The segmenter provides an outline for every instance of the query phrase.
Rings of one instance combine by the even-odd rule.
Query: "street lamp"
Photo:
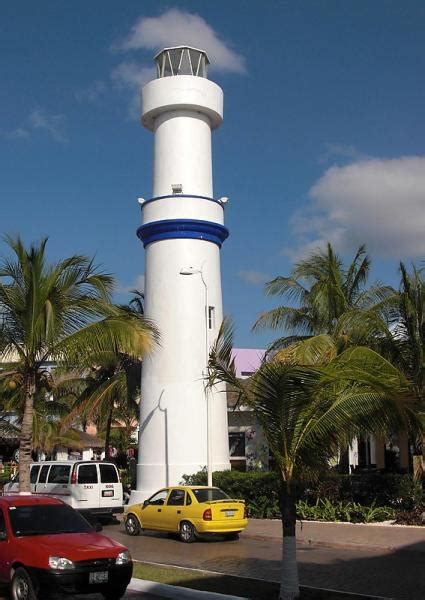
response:
[[[188,267],[180,269],[180,275],[192,275],[199,274],[203,285],[205,294],[204,298],[205,306],[204,316],[205,326],[205,369],[203,375],[206,377],[208,373],[209,352],[208,333],[208,288],[204,276],[202,268]],[[207,419],[207,484],[210,488],[212,485],[212,446],[211,423],[211,411],[210,400],[207,386],[204,384],[204,388],[206,403]]]

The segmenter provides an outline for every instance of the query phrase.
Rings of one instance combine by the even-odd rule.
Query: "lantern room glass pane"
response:
[[[207,67],[209,61],[205,52],[194,48],[186,47],[175,47],[165,49],[155,57],[157,68],[157,74],[158,78],[171,76],[184,75],[189,75],[207,78]]]

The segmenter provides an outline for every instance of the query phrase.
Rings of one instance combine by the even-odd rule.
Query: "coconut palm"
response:
[[[425,281],[423,277],[423,270],[413,265],[411,273],[408,272],[404,264],[400,262],[400,270],[401,278],[399,291],[396,296],[397,304],[394,320],[393,338],[395,349],[394,356],[396,363],[409,379],[412,385],[412,391],[419,404],[424,408],[425,400]]]
[[[237,391],[243,404],[251,407],[262,426],[271,452],[275,460],[281,484],[280,502],[283,532],[283,551],[280,599],[291,600],[300,596],[296,558],[296,483],[305,478],[314,478],[332,458],[356,436],[362,434],[383,434],[405,428],[417,431],[420,427],[411,408],[405,401],[407,383],[401,373],[380,355],[367,348],[352,348],[334,357],[327,365],[318,367],[293,365],[276,360],[262,365],[252,377],[249,385],[237,379],[234,364],[231,359],[232,333],[224,327],[210,354],[208,386],[224,381]]]
[[[0,352],[5,365],[0,377],[7,377],[23,389],[24,401],[20,446],[20,491],[29,491],[29,467],[33,442],[33,415],[34,399],[41,389],[47,386],[49,377],[45,364],[49,360],[59,364],[76,365],[80,364],[89,365],[91,356],[95,353],[108,352],[112,348],[126,352],[137,358],[150,349],[158,333],[151,324],[135,318],[109,302],[113,286],[113,278],[108,274],[101,272],[88,257],[75,255],[53,264],[47,264],[46,253],[47,238],[26,249],[19,237],[6,237],[7,241],[15,259],[5,258],[0,268]]]
[[[72,393],[75,397],[72,407],[62,422],[62,429],[66,428],[77,419],[96,423],[97,427],[105,432],[105,457],[109,455],[111,429],[115,415],[118,425],[123,415],[126,421],[130,420],[134,422],[138,414],[138,405],[139,389],[141,374],[141,361],[123,353],[117,353],[111,351],[92,356],[93,366],[89,369],[84,369],[82,373],[74,378],[65,380],[58,389],[61,394],[66,396]]]
[[[268,328],[275,330],[283,329],[286,334],[271,345],[270,350],[274,351],[313,336],[325,334],[334,336],[340,351],[350,345],[359,344],[373,346],[376,340],[387,334],[386,320],[388,298],[395,292],[392,288],[378,284],[367,289],[367,282],[370,269],[370,260],[366,253],[364,246],[360,246],[350,264],[346,267],[329,242],[325,251],[319,251],[302,260],[295,265],[289,277],[278,277],[266,284],[266,295],[284,296],[290,303],[262,313],[254,325],[253,330]]]

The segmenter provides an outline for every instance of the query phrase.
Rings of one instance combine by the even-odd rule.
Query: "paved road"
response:
[[[298,551],[301,584],[309,586],[396,598],[402,600],[425,600],[425,573],[424,554],[413,551],[367,550],[367,549],[311,547],[299,544]],[[127,537],[121,524],[104,527],[104,533],[126,545],[136,560],[209,570],[229,574],[233,574],[278,581],[280,573],[281,545],[280,541],[271,539],[264,540],[252,539],[241,533],[240,541],[199,541],[189,545],[182,543],[163,534],[147,533],[137,537]]]

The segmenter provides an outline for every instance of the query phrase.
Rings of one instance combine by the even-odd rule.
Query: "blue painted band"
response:
[[[153,201],[171,198],[176,199],[183,197],[184,198],[190,198],[201,199],[211,201],[222,205],[220,200],[210,197],[198,195],[188,194],[170,194],[172,195],[167,195],[155,197],[151,198],[142,203],[142,208],[149,203],[153,202]]]
[[[214,243],[220,247],[229,234],[228,229],[222,225],[213,222],[191,219],[171,219],[169,220],[164,220],[148,223],[138,228],[137,235],[143,243],[144,247],[153,242],[168,239],[176,239],[176,238],[205,240]]]

